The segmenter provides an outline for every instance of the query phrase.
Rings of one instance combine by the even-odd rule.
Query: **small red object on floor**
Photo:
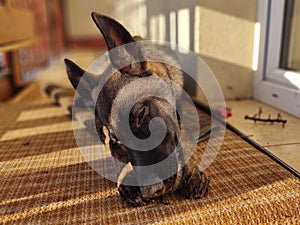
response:
[[[231,109],[226,107],[227,108],[221,107],[216,107],[215,110],[216,113],[223,118],[226,119],[232,116],[232,114]]]

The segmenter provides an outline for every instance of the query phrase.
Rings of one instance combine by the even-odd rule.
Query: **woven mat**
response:
[[[197,200],[188,200],[174,194],[167,194],[164,199],[170,204],[154,203],[141,207],[132,207],[123,202],[120,198],[114,183],[99,176],[84,160],[76,146],[73,134],[71,121],[66,110],[54,105],[52,100],[47,99],[27,104],[4,104],[0,105],[0,216],[0,223],[15,224],[158,224],[257,224],[261,223],[288,224],[300,224],[300,180],[258,150],[246,143],[235,134],[228,130],[221,149],[213,164],[206,170],[211,179],[210,189],[208,194],[205,198]]]

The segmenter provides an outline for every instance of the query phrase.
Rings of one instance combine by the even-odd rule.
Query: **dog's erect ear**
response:
[[[93,12],[92,14],[92,18],[96,25],[99,29],[103,36],[106,42],[109,51],[110,50],[114,48],[134,41],[133,37],[131,35],[120,23],[113,19],[109,17]]]
[[[109,51],[119,46],[119,48],[112,51],[110,51],[110,59],[113,66],[119,70],[135,76],[147,76],[151,73],[146,62],[139,43],[134,41],[134,39],[131,35],[120,23],[113,19],[109,17],[93,12],[92,14],[92,18],[96,25],[99,29],[103,36],[106,42]]]
[[[65,61],[68,77],[71,83],[75,89],[80,92],[79,94],[84,97],[87,98],[91,98],[92,91],[97,85],[97,80],[94,74],[89,73],[82,69],[69,59],[65,59],[64,61]],[[78,88],[79,81],[80,83],[80,90],[76,89]]]

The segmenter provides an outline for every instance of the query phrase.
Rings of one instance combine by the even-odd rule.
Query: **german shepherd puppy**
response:
[[[94,105],[95,119],[99,136],[102,141],[106,138],[102,129],[104,126],[108,131],[109,144],[111,155],[126,165],[119,175],[118,184],[118,190],[123,199],[130,204],[137,206],[146,204],[152,199],[161,197],[165,194],[176,190],[188,198],[199,198],[205,195],[208,190],[209,178],[192,163],[188,163],[184,166],[184,153],[179,150],[176,146],[180,145],[180,137],[178,137],[178,130],[180,130],[180,119],[175,107],[167,101],[161,98],[153,96],[144,97],[135,103],[130,111],[128,122],[132,133],[138,138],[142,140],[148,138],[152,135],[149,126],[151,126],[151,120],[158,117],[164,120],[166,127],[166,133],[161,144],[148,151],[139,151],[127,146],[119,140],[116,134],[119,128],[117,123],[113,127],[112,106],[116,97],[126,85],[134,83],[133,88],[123,94],[121,102],[125,102],[136,95],[143,93],[145,89],[151,87],[151,82],[146,85],[142,81],[147,78],[156,76],[175,83],[182,88],[183,84],[183,73],[178,67],[160,62],[150,61],[148,55],[155,55],[159,54],[172,59],[176,65],[175,55],[164,49],[157,49],[157,46],[143,47],[137,43],[142,40],[140,37],[134,37],[119,23],[113,19],[97,13],[92,13],[92,18],[102,34],[106,42],[109,51],[109,63],[108,68],[117,68],[116,72],[109,78],[102,88],[95,101],[90,97],[94,94],[94,89],[98,84],[99,78],[85,71],[69,60],[65,59],[68,77],[74,88],[78,87],[79,82],[81,83],[85,93],[84,100],[87,107]],[[147,173],[139,174],[139,170],[134,167],[153,165],[162,161],[171,155],[174,151],[178,151],[172,157],[170,163],[170,167],[175,167],[176,173],[166,179],[160,177],[163,171],[151,170],[147,170]],[[148,185],[128,185],[123,181],[130,180],[134,180],[139,184],[139,179],[156,181]],[[170,90],[160,90],[161,92],[172,93],[171,87]],[[125,47],[112,53],[115,48],[125,46]],[[125,45],[132,43],[131,48]],[[164,171],[170,168],[163,168]],[[117,122],[121,118],[116,118]]]

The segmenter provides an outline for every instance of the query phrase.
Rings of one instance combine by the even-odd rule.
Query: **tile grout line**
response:
[[[290,143],[286,143],[280,144],[263,145],[263,147],[275,147],[280,146],[295,145],[300,145],[300,142],[294,142]]]

